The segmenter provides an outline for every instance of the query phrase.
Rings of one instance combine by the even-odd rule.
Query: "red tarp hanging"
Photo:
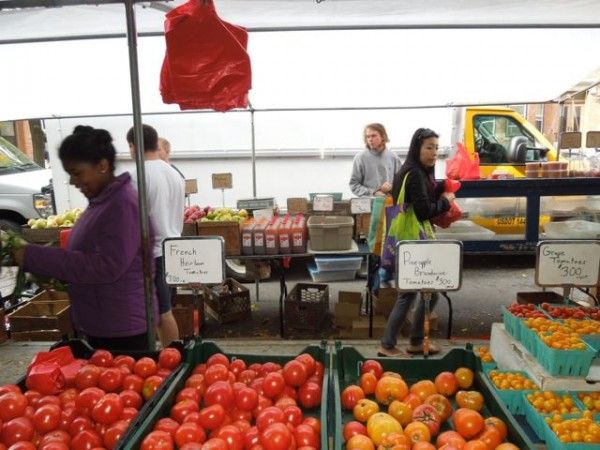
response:
[[[218,16],[212,0],[192,0],[171,11],[166,15],[165,26],[166,52],[161,71],[160,90],[164,103],[177,103],[182,110],[210,108],[219,111],[224,111],[234,108],[244,108],[248,106],[248,92],[251,87],[251,69],[250,60],[247,50],[248,34],[245,28],[222,21]]]

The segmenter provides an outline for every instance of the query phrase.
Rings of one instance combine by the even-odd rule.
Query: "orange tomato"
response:
[[[495,450],[521,450],[516,445],[509,443],[503,443],[498,446],[497,446]]]
[[[377,383],[375,390],[375,397],[380,404],[389,405],[392,401],[404,399],[408,393],[408,386],[402,379],[389,376],[382,376]]]
[[[413,449],[416,442],[424,441],[429,443],[431,438],[431,434],[429,428],[422,422],[410,422],[404,429],[404,435],[408,438],[409,442],[413,444]]]
[[[444,445],[449,444],[459,449],[463,449],[462,448],[466,442],[464,438],[457,432],[452,430],[450,431],[446,431],[441,433],[437,438],[436,443],[436,447],[439,448]]]
[[[410,444],[407,437],[404,434],[392,432],[384,435],[380,443],[377,448],[377,450],[410,450]]]
[[[379,445],[386,434],[391,433],[402,433],[402,427],[398,421],[389,414],[379,412],[370,416],[367,422],[367,431],[368,435],[373,441],[375,445]]]
[[[341,396],[341,404],[344,409],[348,410],[352,410],[358,401],[365,398],[365,394],[362,388],[356,385],[349,385],[342,391]]]
[[[422,404],[423,402],[419,396],[413,393],[409,393],[402,401],[410,406],[413,410],[418,406]]]
[[[485,428],[493,427],[497,428],[500,434],[501,441],[503,441],[507,436],[507,426],[501,419],[497,417],[492,416],[490,417],[485,418],[484,422]]]
[[[452,414],[453,410],[452,406],[449,400],[444,395],[440,394],[433,394],[426,398],[424,403],[429,404],[435,407],[440,416],[442,422],[446,421]]]
[[[474,377],[474,373],[470,368],[462,367],[457,369],[454,373],[459,387],[462,389],[467,389],[471,387],[473,382]]]
[[[377,403],[372,400],[368,399],[360,399],[356,404],[353,409],[353,414],[354,418],[360,422],[367,422],[370,416],[380,411]]]
[[[396,400],[395,400],[388,406],[388,413],[397,420],[399,421],[402,426],[405,426],[412,421],[412,410],[411,406],[406,403]]]
[[[412,446],[411,450],[435,450],[435,446],[429,442],[425,441],[419,441]]]
[[[387,372],[383,372],[382,377],[385,376],[391,376],[397,378],[403,379],[401,375],[399,373],[390,371],[385,371]]]
[[[420,399],[423,403],[427,397],[438,392],[435,385],[431,380],[420,380],[412,385],[410,388],[410,392],[416,394]]]
[[[369,437],[359,434],[353,436],[346,442],[345,446],[346,450],[376,450],[373,442]]]
[[[477,391],[467,391],[461,390],[456,393],[455,398],[456,402],[460,408],[466,408],[478,411],[482,409],[484,403],[484,399],[481,393]]]
[[[454,394],[458,388],[458,384],[454,373],[447,371],[445,371],[438,374],[435,379],[434,383],[438,393],[446,396],[450,396]]]
[[[378,380],[376,376],[372,372],[368,372],[361,375],[360,380],[360,386],[365,394],[366,395],[370,395],[375,393],[375,389]]]
[[[484,427],[484,421],[482,416],[475,410],[464,408],[459,408],[453,413],[452,420],[454,427],[458,433],[466,439],[474,438]]]
[[[500,435],[500,431],[495,427],[484,427],[483,432],[477,436],[477,440],[478,439],[484,442],[489,449],[495,449],[502,441]]]
[[[487,446],[483,441],[479,440],[473,440],[466,442],[467,443],[463,446],[462,450],[489,450]]]

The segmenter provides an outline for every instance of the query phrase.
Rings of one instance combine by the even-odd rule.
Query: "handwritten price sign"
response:
[[[543,241],[538,244],[537,251],[536,274],[536,284],[543,286],[573,286],[592,287],[600,284],[600,241]]]
[[[225,277],[224,258],[224,243],[223,238],[216,236],[207,236],[203,237],[192,237],[168,238],[163,241],[164,271],[165,280],[168,285],[182,285],[194,283],[211,284],[221,283]]]

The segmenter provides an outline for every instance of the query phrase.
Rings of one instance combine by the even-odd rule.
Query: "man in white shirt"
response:
[[[178,327],[172,312],[171,297],[171,291],[163,276],[163,263],[162,244],[164,239],[168,237],[177,237],[181,235],[183,223],[185,188],[183,179],[171,165],[162,160],[158,144],[158,133],[153,127],[143,124],[143,129],[145,172],[146,178],[146,192],[149,215],[155,231],[155,241],[153,251],[156,271],[155,276],[155,287],[159,301],[160,323],[158,327],[158,333],[162,345],[166,346],[175,340],[179,339]],[[132,127],[127,134],[131,157],[135,159],[134,131]]]

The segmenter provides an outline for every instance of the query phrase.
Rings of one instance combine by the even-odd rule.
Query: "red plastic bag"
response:
[[[480,165],[478,152],[473,154],[474,158],[471,159],[465,147],[462,143],[458,143],[456,153],[453,158],[446,163],[446,177],[454,180],[465,179],[480,179],[480,172],[479,167]]]
[[[431,222],[438,226],[442,228],[447,228],[454,222],[461,219],[463,214],[461,209],[455,201],[450,202],[450,209],[444,213],[438,216],[431,219]],[[449,179],[447,178],[445,181],[444,188],[445,192],[455,193],[459,190],[461,185],[460,181]]]
[[[250,60],[247,50],[248,34],[244,28],[225,22],[218,17],[212,1],[191,0],[166,14],[165,26],[166,52],[161,71],[160,90],[164,103],[177,103],[182,110],[210,108],[219,111],[224,111],[234,108],[244,108],[248,106],[248,92],[251,87],[251,71]]]
[[[60,367],[72,363],[75,359],[72,352],[70,347],[66,346],[62,346],[47,352],[38,352],[34,357],[32,361],[29,365],[27,371],[28,375],[34,367],[43,363],[50,363],[55,362]]]
[[[64,376],[58,363],[54,361],[44,361],[46,362],[39,363],[32,367],[27,376],[26,381],[26,385],[28,389],[37,391],[44,395],[53,395],[59,393],[66,385],[66,381]]]

